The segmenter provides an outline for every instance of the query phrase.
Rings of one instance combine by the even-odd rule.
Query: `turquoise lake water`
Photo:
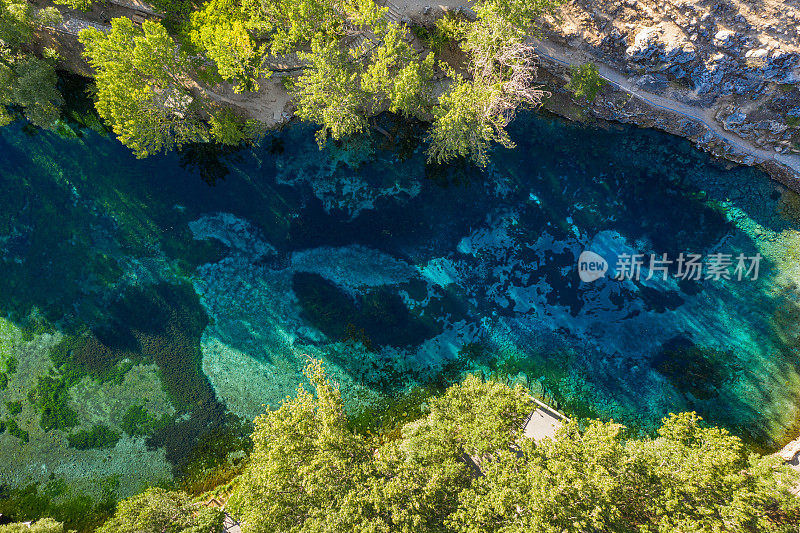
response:
[[[235,415],[248,420],[294,391],[307,356],[323,357],[352,414],[398,396],[416,385],[445,384],[472,370],[522,384],[570,414],[611,418],[648,432],[669,412],[692,410],[763,447],[774,448],[797,432],[800,385],[800,200],[759,171],[716,162],[685,141],[662,133],[621,126],[571,124],[549,116],[525,113],[511,127],[516,150],[496,149],[490,168],[426,165],[418,127],[383,119],[393,139],[378,134],[318,150],[311,127],[297,124],[267,136],[258,146],[224,153],[204,146],[138,161],[116,141],[86,128],[74,139],[15,125],[0,130],[0,265],[0,312],[3,316],[0,359],[12,355],[19,360],[2,400],[28,400],[20,414],[1,413],[31,435],[28,444],[7,432],[0,436],[0,452],[14,458],[0,480],[15,485],[53,475],[67,479],[124,477],[117,491],[132,492],[137,484],[167,477],[190,456],[197,440]],[[584,249],[597,252],[612,264],[626,253],[675,257],[681,253],[762,255],[758,279],[678,280],[673,264],[666,279],[615,280],[579,281],[576,258]],[[63,385],[74,418],[46,431],[30,392],[47,375]],[[66,437],[96,424],[107,426],[120,437],[104,449],[77,450]]]

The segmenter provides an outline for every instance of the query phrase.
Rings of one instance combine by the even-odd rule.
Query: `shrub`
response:
[[[13,523],[5,525],[0,525],[0,533],[63,533],[63,524],[56,522],[49,518],[44,518],[32,524],[26,523]]]
[[[605,82],[600,76],[597,67],[591,63],[587,63],[582,65],[570,67],[571,78],[567,86],[573,93],[576,98],[582,98],[589,102],[593,101]]]

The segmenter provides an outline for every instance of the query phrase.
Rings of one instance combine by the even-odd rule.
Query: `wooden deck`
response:
[[[554,409],[533,397],[537,407],[531,413],[523,425],[523,435],[528,438],[538,441],[547,438],[553,438],[560,427],[562,427],[567,419],[567,417]]]

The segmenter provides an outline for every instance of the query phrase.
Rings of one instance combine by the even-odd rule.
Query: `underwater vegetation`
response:
[[[66,460],[80,465],[102,455],[110,463],[91,472],[105,487],[90,496],[93,513],[100,502],[139,490],[125,481],[147,476],[197,492],[229,482],[244,465],[251,419],[295,390],[308,355],[324,360],[341,388],[353,428],[382,442],[397,437],[403,422],[420,417],[429,398],[472,373],[503,383],[518,384],[573,416],[614,418],[636,431],[653,432],[668,412],[693,408],[751,441],[772,448],[793,431],[796,413],[788,411],[800,391],[796,360],[799,342],[796,272],[778,258],[798,248],[797,196],[781,191],[753,169],[725,169],[682,141],[637,129],[575,127],[546,116],[526,115],[512,126],[518,150],[499,150],[485,171],[462,161],[447,165],[427,165],[418,143],[419,125],[379,119],[396,143],[383,136],[359,137],[317,149],[311,130],[301,125],[268,135],[262,145],[237,151],[194,146],[180,153],[137,162],[115,142],[92,131],[88,117],[70,122],[72,138],[38,132],[31,136],[12,125],[0,132],[0,149],[11,163],[0,170],[0,231],[0,312],[20,334],[0,351],[0,446],[39,461],[28,441],[49,438]],[[762,277],[757,283],[699,280],[582,283],[575,273],[576,257],[589,248],[613,263],[619,254],[763,253]],[[42,474],[36,496],[22,492],[29,480],[3,479],[10,500],[53,509],[82,495],[64,493],[41,504],[50,474]],[[139,463],[118,461],[137,454],[160,466],[148,474]],[[24,515],[7,501],[6,516]],[[48,456],[40,461],[53,471],[58,462]]]
[[[120,439],[121,434],[101,424],[95,424],[90,430],[83,430],[67,435],[69,446],[81,450],[97,448],[113,448]]]
[[[697,346],[689,338],[679,336],[667,341],[653,359],[651,363],[656,370],[667,378],[672,385],[681,392],[687,393],[700,400],[706,400],[719,394],[718,390],[731,381],[743,368],[737,364],[733,351],[722,352]]]
[[[304,312],[317,329],[338,341],[350,340],[362,343],[369,351],[384,346],[414,346],[442,331],[440,327],[437,332],[435,325],[412,314],[398,293],[386,287],[381,287],[368,291],[356,299],[345,293],[330,281],[315,273],[295,272],[292,281],[292,289],[296,295]]]

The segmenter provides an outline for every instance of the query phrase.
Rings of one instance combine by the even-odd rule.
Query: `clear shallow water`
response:
[[[318,151],[311,128],[296,125],[267,137],[260,146],[226,154],[200,149],[137,161],[118,143],[88,130],[75,140],[13,126],[0,130],[0,265],[0,310],[4,315],[0,349],[22,361],[3,395],[4,401],[24,399],[43,374],[64,375],[73,363],[86,375],[66,385],[78,425],[44,432],[35,406],[27,404],[15,420],[31,434],[28,445],[7,432],[0,436],[0,453],[16,459],[2,475],[12,485],[54,473],[67,479],[126,477],[118,492],[131,492],[137,483],[164,477],[190,457],[194,442],[233,413],[249,419],[294,391],[307,355],[325,358],[353,413],[399,394],[413,385],[451,381],[466,371],[480,371],[523,383],[572,414],[609,417],[648,431],[668,412],[692,409],[762,446],[774,447],[797,430],[800,357],[800,201],[753,169],[723,167],[678,138],[640,129],[587,127],[529,113],[513,124],[517,150],[497,150],[491,167],[483,171],[468,166],[426,167],[412,128],[389,123],[394,142],[378,135]],[[764,256],[758,281],[579,281],[576,257],[586,248],[613,260],[620,254],[739,253]],[[112,450],[74,450],[64,437],[100,422],[122,435]],[[126,414],[138,406],[163,422],[132,430]]]

